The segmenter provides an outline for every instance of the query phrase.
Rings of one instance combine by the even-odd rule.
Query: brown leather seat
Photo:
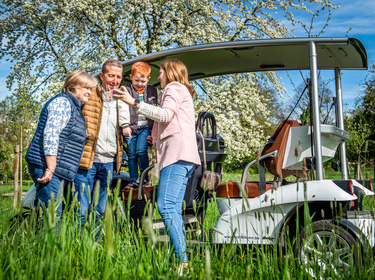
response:
[[[264,153],[265,154],[269,153],[275,150],[279,150],[278,151],[277,155],[273,158],[266,158],[265,161],[266,166],[269,172],[275,176],[280,176],[282,173],[282,167],[285,154],[286,144],[288,139],[290,128],[291,127],[298,127],[299,125],[298,121],[292,120],[287,120],[285,124],[281,123],[279,127],[276,131],[278,131],[281,127],[281,129],[278,133],[277,137],[275,139],[275,143],[271,144],[273,145],[267,149]]]
[[[239,185],[237,182],[223,182],[217,187],[216,192],[216,197],[224,197],[237,198],[241,198]],[[253,182],[246,182],[245,184],[245,188],[244,188],[247,193],[247,196],[250,198],[256,197],[260,195],[259,192],[259,183]],[[269,190],[272,188],[272,184],[267,184],[265,189]]]
[[[155,188],[151,187],[143,187],[142,190],[142,198],[147,200],[151,199],[151,191]],[[120,194],[121,200],[126,201],[129,199],[130,190],[123,189]],[[134,188],[133,190],[132,188],[131,200],[138,200],[138,188]]]
[[[267,168],[269,172],[275,176],[279,176],[283,173],[282,166],[283,162],[285,153],[286,145],[289,135],[290,127],[294,127],[299,126],[298,122],[294,120],[287,120],[284,125],[284,122],[281,123],[276,131],[273,136],[275,142],[263,153],[265,154],[269,153],[275,150],[279,150],[276,156],[272,158],[267,158],[264,160]],[[223,182],[217,187],[216,192],[216,197],[224,197],[237,198],[241,197],[240,194],[240,190],[237,182]],[[256,197],[260,195],[259,188],[259,182],[245,182],[245,190],[249,198]],[[272,184],[266,184],[266,192],[272,188]]]

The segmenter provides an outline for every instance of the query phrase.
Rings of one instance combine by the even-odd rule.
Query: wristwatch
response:
[[[140,104],[140,100],[139,99],[135,99],[133,105],[133,106],[137,108],[138,104]]]

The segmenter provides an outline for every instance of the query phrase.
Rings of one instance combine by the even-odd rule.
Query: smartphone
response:
[[[104,101],[110,101],[114,98],[113,95],[115,94],[114,90],[112,90],[104,92]]]
[[[106,96],[110,95],[114,95],[115,94],[114,90],[109,90],[111,91],[108,91],[104,93]]]

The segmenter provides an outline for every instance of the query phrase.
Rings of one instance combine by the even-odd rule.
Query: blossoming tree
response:
[[[26,68],[38,82],[29,85],[31,92],[43,89],[46,98],[57,93],[65,77],[74,70],[81,69],[91,73],[97,73],[103,61],[109,58],[116,58],[122,60],[168,48],[204,43],[233,40],[288,37],[293,35],[283,21],[287,21],[296,24],[293,13],[297,11],[313,14],[317,10],[325,8],[334,9],[329,0],[252,0],[248,1],[236,0],[126,0],[1,0],[0,5],[0,37],[2,38],[0,46],[0,59],[10,59],[14,66],[8,80],[8,87],[11,88],[14,82],[14,75]],[[201,94],[195,101],[198,110],[210,110],[216,115],[219,125],[219,132],[225,137],[230,156],[229,161],[233,163],[241,163],[258,149],[265,137],[263,128],[268,125],[265,119],[271,108],[267,105],[268,99],[260,90],[264,84],[280,93],[283,89],[279,84],[279,79],[274,73],[264,75],[246,74],[233,76],[225,81],[213,78],[198,82],[206,94]],[[229,96],[232,104],[227,104]]]

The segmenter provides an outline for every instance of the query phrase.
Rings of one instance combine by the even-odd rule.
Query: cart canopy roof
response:
[[[228,74],[250,72],[267,71],[290,70],[306,70],[310,69],[310,57],[309,46],[310,42],[314,42],[316,46],[317,60],[317,68],[323,70],[336,69],[345,70],[366,70],[368,67],[366,50],[363,45],[358,39],[354,38],[342,37],[344,38],[291,38],[277,39],[249,40],[222,42],[189,46],[166,50],[141,56],[122,62],[124,78],[123,84],[130,84],[130,80],[129,75],[131,71],[131,65],[138,61],[143,61],[148,63],[152,67],[151,78],[148,84],[159,85],[158,76],[159,66],[165,59],[176,58],[180,60],[187,66],[189,74],[190,80],[213,76]]]

